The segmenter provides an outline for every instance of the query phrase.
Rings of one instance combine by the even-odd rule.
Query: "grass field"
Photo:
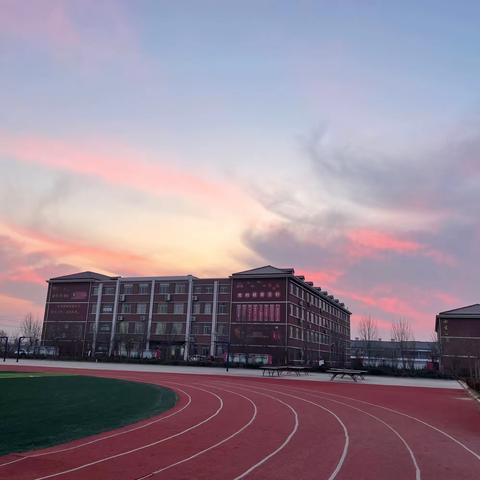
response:
[[[119,427],[162,412],[174,406],[177,397],[173,391],[158,386],[105,378],[36,373],[0,372],[0,379],[0,455],[12,452],[19,452],[53,445]]]

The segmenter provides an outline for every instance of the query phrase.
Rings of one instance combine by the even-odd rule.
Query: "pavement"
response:
[[[44,360],[20,359],[18,363],[13,359],[7,359],[5,363],[0,361],[0,366],[24,366],[58,368],[99,370],[134,372],[150,372],[174,374],[180,374],[213,375],[235,377],[262,377],[262,372],[256,369],[230,368],[228,372],[223,368],[214,367],[158,365],[122,363],[110,363],[79,361]],[[367,375],[364,380],[356,382],[363,385],[377,385],[392,386],[438,388],[463,390],[462,384],[455,380],[433,379]],[[282,379],[294,381],[330,382],[330,375],[325,373],[315,373],[307,375],[282,375]],[[346,377],[342,379],[336,378],[334,383],[355,383],[351,379]]]

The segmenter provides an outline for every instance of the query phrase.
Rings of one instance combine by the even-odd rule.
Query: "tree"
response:
[[[368,358],[368,363],[371,364],[373,359],[372,350],[372,342],[378,338],[378,329],[377,322],[369,316],[365,316],[360,320],[359,331],[360,339],[364,341],[366,353]]]
[[[409,347],[408,342],[414,341],[414,337],[409,320],[405,318],[400,318],[392,323],[391,337],[394,341],[398,343],[399,352],[402,363],[404,370],[407,366],[407,364]]]
[[[20,325],[21,336],[30,338],[30,343],[33,344],[40,339],[42,330],[42,323],[34,318],[32,313],[27,313],[24,318]]]

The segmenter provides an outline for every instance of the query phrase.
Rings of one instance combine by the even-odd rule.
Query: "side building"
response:
[[[474,304],[472,305],[463,307],[447,311],[441,312],[436,316],[435,329],[438,338],[440,361],[440,369],[446,373],[457,375],[464,374],[470,374],[480,360],[480,304]]]
[[[202,359],[208,357],[223,358],[230,349],[232,361],[255,363],[313,363],[322,360],[331,364],[342,365],[349,359],[350,313],[346,307],[331,295],[294,274],[294,270],[268,266],[234,274],[227,278],[198,278],[194,276],[112,277],[92,272],[85,272],[49,279],[42,338],[43,344],[57,347],[62,357],[87,357],[95,355],[149,357],[170,360]]]

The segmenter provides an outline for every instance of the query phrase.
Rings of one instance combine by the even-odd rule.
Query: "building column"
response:
[[[146,351],[150,350],[150,344],[151,330],[153,311],[154,300],[155,284],[155,280],[152,280],[151,287],[151,293],[150,300],[149,313],[147,326],[146,341]]]
[[[188,299],[187,304],[186,325],[185,340],[184,357],[184,361],[188,361],[189,352],[190,348],[190,342],[191,320],[192,303],[193,285],[193,278],[189,275],[189,280]]]
[[[116,286],[114,304],[112,320],[112,327],[110,339],[109,351],[108,355],[111,356],[113,351],[115,337],[116,321],[117,319],[118,303],[120,287],[120,279],[117,279]]]
[[[216,329],[217,331],[217,322],[218,300],[219,281],[214,281],[213,303],[212,308],[213,308],[212,313],[211,333],[210,356],[215,356],[215,343],[217,336]]]
[[[94,329],[93,335],[92,350],[93,355],[95,355],[96,349],[96,344],[98,332],[101,304],[101,300],[103,288],[103,283],[100,283],[98,287],[97,300]]]

